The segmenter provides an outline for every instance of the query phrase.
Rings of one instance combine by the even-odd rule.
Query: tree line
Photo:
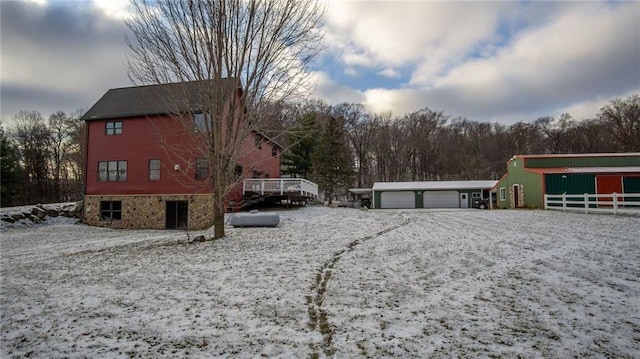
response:
[[[345,194],[348,188],[369,187],[376,181],[412,181],[498,179],[504,174],[506,161],[514,155],[531,154],[640,152],[640,95],[635,95],[622,99],[615,99],[602,108],[594,118],[577,120],[569,114],[563,114],[557,118],[547,116],[528,122],[521,121],[510,125],[474,121],[426,108],[401,116],[371,113],[361,104],[344,103],[332,106],[318,100],[292,104],[273,104],[261,110],[265,134],[271,135],[285,147],[282,157],[282,172],[285,176],[307,178],[319,184],[329,199]],[[83,193],[83,164],[85,140],[85,123],[79,119],[84,111],[78,110],[71,115],[59,110],[45,119],[38,111],[21,111],[15,115],[10,126],[0,124],[1,184],[1,203],[3,207],[29,204],[79,200]]]
[[[85,136],[84,122],[79,120],[83,110],[77,110],[73,115],[60,111],[51,114],[46,120],[39,111],[20,111],[14,116],[11,124],[7,128],[0,122],[1,188],[0,198],[2,207],[41,203],[63,202],[78,200],[82,197],[84,140]]]
[[[363,105],[346,103],[332,106],[316,101],[286,109],[297,130],[291,133],[286,140],[288,150],[283,154],[283,174],[294,177],[305,177],[317,182],[326,192],[329,198],[338,194],[346,194],[346,189],[356,187],[370,187],[375,181],[416,181],[498,179],[504,174],[506,161],[514,155],[539,154],[558,154],[640,152],[640,95],[633,95],[623,99],[614,99],[602,108],[594,118],[577,120],[567,113],[555,118],[548,115],[529,122],[520,121],[511,125],[473,121],[426,108],[401,116],[370,113]]]

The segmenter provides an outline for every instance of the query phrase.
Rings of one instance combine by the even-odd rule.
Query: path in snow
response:
[[[311,294],[304,297],[308,306],[309,320],[309,325],[311,329],[318,330],[322,336],[322,343],[310,345],[314,352],[311,357],[318,357],[318,350],[320,346],[325,355],[330,357],[336,352],[332,345],[333,337],[333,330],[329,322],[327,311],[323,306],[327,285],[334,267],[338,261],[342,258],[345,253],[353,250],[360,244],[374,238],[379,237],[410,223],[410,219],[405,217],[403,222],[380,231],[374,234],[353,240],[343,249],[334,253],[332,257],[326,262],[322,266],[318,271],[315,278],[315,282],[311,289]]]

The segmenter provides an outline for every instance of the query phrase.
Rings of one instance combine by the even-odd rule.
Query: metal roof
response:
[[[494,180],[471,180],[469,181],[432,181],[410,182],[375,182],[373,186],[373,191],[411,190],[457,190],[480,189],[489,189],[496,185],[498,181]]]

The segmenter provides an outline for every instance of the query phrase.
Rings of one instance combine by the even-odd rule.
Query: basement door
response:
[[[188,219],[188,201],[166,201],[166,229],[187,229]]]

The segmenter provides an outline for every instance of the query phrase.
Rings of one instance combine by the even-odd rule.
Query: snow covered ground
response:
[[[280,212],[281,224],[276,228],[227,228],[227,238],[208,243],[188,243],[184,231],[120,230],[89,227],[64,217],[32,226],[1,227],[1,318],[0,357],[115,357],[178,357],[413,358],[488,357],[562,358],[573,357],[640,358],[640,219],[633,217],[577,214],[547,211],[471,210],[360,210],[343,208],[310,207]]]

